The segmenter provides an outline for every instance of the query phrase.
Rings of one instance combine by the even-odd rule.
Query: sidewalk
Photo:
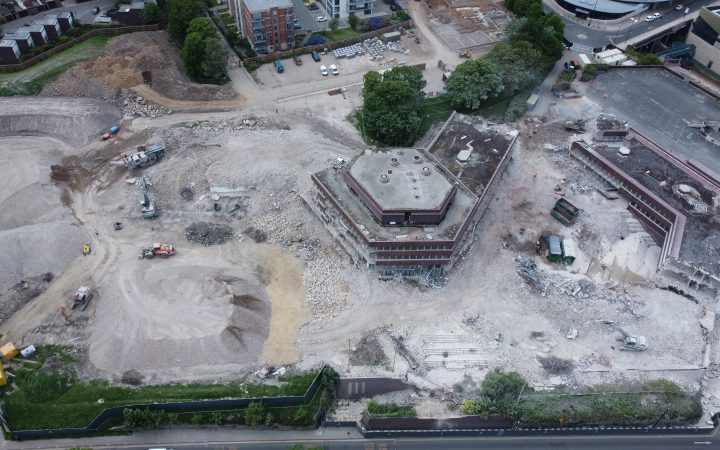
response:
[[[138,431],[131,435],[122,436],[60,439],[21,441],[5,441],[1,444],[3,449],[49,449],[78,447],[93,448],[114,447],[128,445],[155,447],[160,447],[195,443],[204,445],[256,441],[269,441],[294,443],[317,440],[330,440],[365,439],[354,427],[338,428],[319,428],[315,430],[290,430],[286,431],[221,427],[208,427],[204,429],[175,427],[167,429],[144,431]]]

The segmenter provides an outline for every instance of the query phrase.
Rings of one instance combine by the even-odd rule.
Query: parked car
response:
[[[324,22],[328,21],[328,18],[325,16],[317,16],[316,18],[316,22]]]
[[[298,30],[302,29],[302,24],[297,19],[293,24],[293,29]]]
[[[293,56],[293,58],[292,58],[295,64],[295,65],[299,66],[303,64],[302,60],[300,56]]]
[[[650,15],[648,15],[644,20],[647,22],[652,22],[655,18],[654,16]]]
[[[662,14],[661,14],[657,12],[653,14],[653,16],[655,19],[659,19],[662,18]]]
[[[675,7],[675,10],[679,11],[683,9],[684,7],[684,5],[682,4],[680,4]]]
[[[284,67],[280,60],[275,60],[274,63],[274,65],[278,73],[283,73],[284,71]]]
[[[339,74],[339,71],[336,65],[332,64],[330,67],[330,72],[335,76]]]
[[[313,60],[316,62],[320,62],[321,61],[321,57],[318,51],[312,51],[311,55]]]
[[[322,65],[320,69],[323,76],[327,76],[328,74],[328,70],[326,66],[324,65]]]
[[[92,13],[93,15],[97,15],[100,11],[100,7],[97,6],[92,9]]]

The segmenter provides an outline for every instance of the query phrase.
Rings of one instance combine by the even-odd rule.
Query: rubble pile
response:
[[[217,224],[202,222],[196,222],[185,229],[185,235],[188,240],[202,244],[206,246],[223,244],[229,240],[233,236],[233,232],[232,228],[226,225]]]
[[[290,130],[289,126],[285,123],[264,117],[260,117],[252,115],[247,115],[243,116],[239,116],[235,118],[227,120],[214,120],[199,122],[186,123],[186,127],[203,131],[216,132],[220,132],[238,130],[264,130],[275,129]]]
[[[343,279],[341,275],[343,265],[341,260],[333,254],[326,252],[322,258],[316,258],[306,262],[303,279],[303,283],[306,290],[306,302],[312,306],[314,313],[314,321],[322,321],[337,316],[338,312],[345,308],[347,299],[340,289]]]
[[[148,104],[144,98],[140,96],[136,96],[129,92],[128,94],[123,102],[119,106],[125,116],[138,117],[147,117],[154,118],[168,114],[172,114],[172,110],[159,106]]]

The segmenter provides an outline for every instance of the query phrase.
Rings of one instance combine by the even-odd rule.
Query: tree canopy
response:
[[[202,66],[205,56],[205,41],[201,33],[192,33],[187,35],[180,53],[180,56],[183,62],[186,73],[193,78],[199,78],[202,74]]]
[[[457,67],[448,81],[446,88],[454,109],[476,110],[480,108],[483,102],[499,94],[502,90],[501,77],[497,67],[492,63],[481,58],[467,61]]]
[[[411,145],[421,121],[420,113],[423,94],[421,90],[422,73],[417,69],[410,67],[397,67],[381,75],[376,72],[370,72],[365,76],[363,108],[361,114],[361,126],[367,136],[385,145]]]
[[[204,41],[204,57],[201,66],[203,78],[207,80],[218,81],[222,80],[227,76],[226,69],[228,54],[227,50],[222,44],[217,37],[207,37]]]
[[[170,0],[168,7],[169,8],[167,30],[170,35],[176,42],[183,43],[187,34],[187,29],[190,23],[194,18],[203,17],[207,8],[206,4],[201,0]]]
[[[163,18],[163,12],[156,3],[146,3],[144,7],[141,12],[141,17],[144,24],[156,24],[162,22]]]
[[[190,21],[187,30],[187,34],[195,33],[196,32],[201,34],[205,38],[218,38],[218,33],[217,28],[210,18],[204,17],[196,17]]]

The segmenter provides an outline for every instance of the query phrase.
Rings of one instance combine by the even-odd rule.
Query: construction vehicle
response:
[[[566,130],[576,132],[585,132],[585,125],[587,121],[586,119],[577,119],[579,120],[570,121],[566,121],[564,125]]]
[[[567,200],[563,198],[557,200],[554,207],[551,211],[551,215],[566,226],[571,226],[576,220],[579,213],[579,209],[573,205]]]
[[[157,212],[155,208],[155,204],[150,200],[147,188],[146,178],[142,176],[141,180],[140,185],[143,192],[143,200],[141,203],[141,209],[142,215],[144,219],[152,219],[157,216]]]
[[[701,122],[687,123],[689,127],[697,129],[701,136],[709,142],[717,146],[720,146],[720,121],[703,121]]]
[[[70,299],[71,305],[71,309],[80,308],[81,312],[85,310],[93,296],[93,292],[87,285],[82,285],[78,287],[76,292]]]
[[[0,355],[4,361],[8,361],[12,360],[16,356],[17,356],[19,352],[15,346],[12,342],[8,342],[0,347]]]
[[[89,243],[83,243],[82,248],[82,252],[83,256],[87,255],[91,253],[91,248]]]
[[[622,337],[618,337],[617,340],[622,342],[622,347],[620,347],[620,350],[625,351],[644,351],[647,349],[646,340],[645,336],[638,336],[632,335],[625,330],[620,326],[614,322],[605,320],[607,321],[602,321],[602,323],[609,325],[615,329],[622,334]]]
[[[175,254],[174,246],[167,244],[153,243],[152,247],[144,248],[140,251],[139,259],[151,259],[156,256],[165,259]]]
[[[129,168],[137,168],[151,165],[155,163],[165,155],[165,146],[162,144],[155,144],[146,148],[143,146],[138,147],[138,151],[129,155],[125,154],[121,155],[118,159],[112,160],[108,164],[115,165],[122,165]]]
[[[107,140],[118,133],[119,131],[119,126],[115,125],[111,127],[110,127],[109,131],[104,133],[102,136],[102,140]]]
[[[460,58],[471,59],[473,54],[472,51],[473,50],[467,49],[459,53],[459,55],[458,55]]]

